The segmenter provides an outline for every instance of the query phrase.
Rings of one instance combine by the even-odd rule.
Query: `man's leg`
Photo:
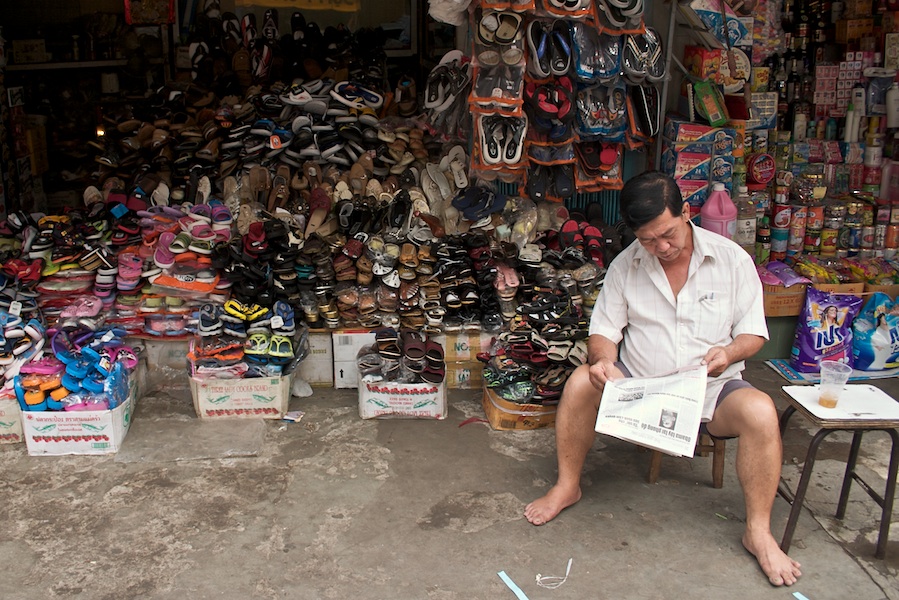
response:
[[[579,481],[586,456],[592,445],[595,437],[594,425],[596,420],[601,394],[590,382],[588,365],[582,365],[573,372],[567,381],[558,408],[555,427],[558,468],[558,478],[556,484],[542,497],[527,505],[524,514],[528,521],[536,525],[541,525],[549,521],[565,508],[577,502],[581,496]]]
[[[783,553],[770,531],[770,517],[779,482],[782,464],[782,445],[779,430],[777,413],[773,402],[769,396],[751,386],[735,390],[718,403],[713,419],[706,425],[710,434],[720,437],[739,437],[736,468],[744,495],[747,517],[743,544],[757,559],[762,569],[773,585],[790,585],[796,582],[801,573],[799,564]]]

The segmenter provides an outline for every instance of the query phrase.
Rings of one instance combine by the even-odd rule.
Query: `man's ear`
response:
[[[688,202],[684,202],[682,208],[682,214],[685,218],[685,219],[689,221],[691,213],[690,209],[690,205]]]

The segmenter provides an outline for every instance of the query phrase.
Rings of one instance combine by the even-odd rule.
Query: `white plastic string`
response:
[[[536,576],[536,583],[541,587],[552,590],[556,589],[566,582],[570,572],[573,560],[573,558],[569,558],[569,559],[564,577],[554,576],[542,576],[539,572]]]

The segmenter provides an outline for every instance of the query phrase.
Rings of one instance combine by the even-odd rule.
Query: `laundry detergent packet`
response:
[[[861,298],[848,294],[835,294],[809,287],[804,304],[797,321],[790,361],[791,367],[800,372],[818,372],[821,360],[833,360],[853,366],[853,336],[852,323],[861,308],[862,302]]]
[[[870,297],[853,323],[854,337],[853,346],[854,368],[868,371],[881,370],[899,367],[899,302],[895,302],[886,294],[878,291]]]

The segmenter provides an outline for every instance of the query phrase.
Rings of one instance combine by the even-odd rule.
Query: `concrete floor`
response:
[[[810,600],[899,598],[899,532],[895,526],[886,561],[872,558],[879,509],[857,488],[844,524],[831,518],[838,491],[841,460],[848,450],[848,435],[825,443],[806,505],[797,529],[791,554],[803,564],[804,577],[790,589],[771,587],[740,543],[745,510],[733,467],[737,443],[730,442],[724,489],[712,489],[710,459],[664,459],[659,483],[645,484],[649,455],[633,446],[607,437],[598,438],[585,470],[583,500],[543,527],[533,527],[521,517],[524,505],[545,490],[555,477],[554,431],[498,432],[479,422],[461,425],[468,417],[483,417],[478,391],[457,390],[449,394],[450,413],[446,421],[360,420],[354,390],[317,390],[312,398],[293,398],[291,408],[307,412],[300,423],[247,421],[201,422],[196,419],[183,377],[161,379],[139,403],[132,428],[119,455],[103,457],[28,457],[24,445],[0,445],[0,564],[4,564],[0,598],[22,600],[55,598],[140,599],[494,599],[515,598],[496,574],[503,569],[531,599],[788,598],[797,590]],[[810,435],[805,420],[795,415],[785,440],[785,476],[794,482]],[[883,482],[887,442],[870,433],[862,447],[866,468]],[[787,382],[759,361],[751,363],[746,377],[771,393]],[[568,581],[554,591],[538,587],[535,575],[563,575],[569,557],[574,560]],[[780,536],[790,507],[777,498],[772,529]],[[879,384],[899,398],[899,382],[889,379]]]

